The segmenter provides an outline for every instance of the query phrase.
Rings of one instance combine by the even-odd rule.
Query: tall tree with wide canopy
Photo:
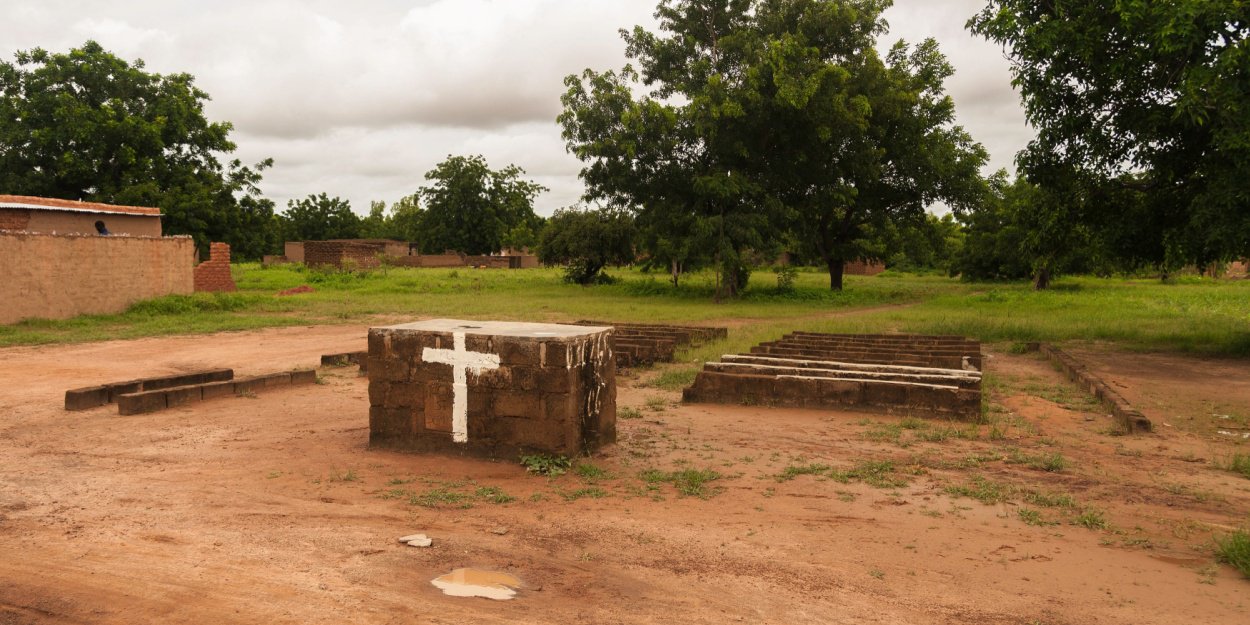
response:
[[[827,266],[832,290],[842,290],[845,263],[857,260],[885,260],[890,251],[873,244],[872,232],[883,232],[898,224],[923,221],[927,206],[940,202],[959,212],[983,201],[987,188],[979,172],[988,155],[962,128],[954,124],[954,103],[944,92],[944,82],[954,71],[931,38],[914,47],[899,41],[883,60],[875,50],[876,39],[887,31],[880,13],[893,3],[888,0],[765,0],[759,4],[757,17],[765,34],[768,49],[751,75],[760,98],[760,118],[768,121],[771,146],[764,170],[771,189],[783,203],[793,208],[795,238],[808,244]]]
[[[676,268],[700,255],[717,259],[720,295],[734,296],[746,284],[745,249],[768,250],[777,246],[778,205],[765,193],[759,177],[751,173],[758,154],[750,150],[751,133],[757,132],[760,121],[749,117],[746,74],[750,61],[757,56],[761,41],[750,13],[755,0],[664,0],[656,9],[660,33],[651,33],[640,27],[622,33],[629,57],[637,62],[640,72],[629,66],[618,72],[586,70],[581,76],[568,76],[560,119],[569,151],[587,163],[580,174],[587,187],[586,199],[634,211],[643,240],[657,244],[649,252],[660,254]],[[634,91],[651,90],[637,98]]]
[[[272,203],[259,195],[260,172],[273,163],[268,159],[249,169],[236,160],[223,165],[219,157],[236,150],[229,138],[230,123],[207,121],[202,108],[210,96],[195,86],[193,77],[185,73],[165,75],[146,72],[142,60],[129,63],[91,41],[62,55],[41,49],[17,52],[15,62],[0,61],[0,188],[9,193],[111,203],[156,206],[163,209],[165,233],[192,235],[203,251],[211,240],[230,242],[237,257],[258,257],[277,246]]]
[[[629,55],[641,65],[641,82],[654,90],[638,100],[631,94],[639,76],[630,69],[568,78],[562,118],[570,151],[589,163],[582,173],[591,199],[606,199],[638,210],[640,227],[673,231],[672,225],[688,227],[690,239],[715,241],[719,258],[734,257],[744,248],[766,249],[781,242],[779,219],[786,219],[796,239],[812,249],[829,267],[831,289],[840,290],[845,262],[880,258],[884,251],[866,242],[892,220],[921,220],[926,206],[942,200],[957,210],[975,204],[985,191],[979,172],[987,155],[954,121],[954,107],[942,84],[953,72],[931,39],[913,49],[900,42],[883,61],[875,50],[876,37],[886,31],[880,13],[892,4],[889,0],[677,0],[662,2],[657,10],[664,36],[637,29],[625,35]],[[722,275],[731,276],[735,267],[722,267]]]
[[[431,183],[419,190],[418,194],[425,208],[421,218],[421,229],[418,240],[423,251],[438,254],[448,249],[471,255],[491,254],[502,249],[506,236],[520,224],[536,222],[537,218],[533,210],[533,199],[548,188],[534,182],[523,180],[524,170],[512,164],[500,170],[492,170],[482,156],[451,156],[424,176]]]
[[[1250,14],[1245,0],[993,0],[968,22],[971,30],[1005,46],[1012,65],[1015,86],[1021,91],[1028,120],[1038,129],[1038,136],[1018,158],[1024,172],[1042,188],[1069,188],[1065,204],[1078,206],[1072,217],[1103,230],[1123,230],[1130,247],[1117,246],[1130,262],[1148,259],[1166,269],[1187,263],[1206,263],[1250,254],[1250,118]]]

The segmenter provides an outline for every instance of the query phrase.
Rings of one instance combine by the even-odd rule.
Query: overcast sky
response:
[[[536,201],[540,215],[576,203],[582,192],[579,161],[566,153],[556,122],[563,77],[590,67],[598,70],[621,67],[625,60],[618,28],[652,24],[656,0],[221,0],[211,2],[26,0],[6,0],[0,6],[0,54],[10,61],[15,51],[37,47],[63,52],[92,38],[127,60],[142,58],[151,72],[190,72],[213,99],[206,108],[211,121],[232,121],[238,157],[250,163],[272,156],[276,164],[265,175],[262,191],[283,209],[288,199],[324,192],[349,199],[357,213],[367,213],[370,200],[394,201],[423,185],[423,174],[450,154],[482,154],[494,169],[513,162],[551,190]],[[947,85],[956,102],[959,120],[991,153],[991,169],[1011,168],[1014,155],[1031,137],[999,47],[968,34],[963,25],[985,0],[898,0],[886,16],[892,28],[881,48],[901,38],[914,42],[934,36],[958,72]]]

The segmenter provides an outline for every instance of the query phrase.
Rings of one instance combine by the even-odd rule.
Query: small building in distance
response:
[[[195,241],[189,236],[163,237],[160,208],[123,206],[24,196],[0,195],[0,302],[0,325],[28,319],[63,319],[85,314],[109,314],[121,312],[137,301],[175,294],[191,294],[195,285]],[[100,236],[95,222],[102,222],[111,236]]]
[[[93,235],[97,234],[95,223],[102,220],[110,234],[152,237],[162,237],[161,213],[159,208],[149,207],[125,206],[28,196],[0,195],[0,230],[7,230],[37,233],[76,234]]]

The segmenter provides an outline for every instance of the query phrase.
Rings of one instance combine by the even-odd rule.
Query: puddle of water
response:
[[[515,588],[520,586],[520,580],[510,575],[504,573],[475,569],[461,568],[432,580],[432,584],[443,591],[445,595],[460,597],[482,597],[495,600],[512,600],[516,594]]]

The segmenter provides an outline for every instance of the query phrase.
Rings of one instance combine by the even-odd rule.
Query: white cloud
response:
[[[615,69],[625,61],[618,29],[653,24],[654,0],[378,0],[347,3],[328,0],[221,0],[210,3],[174,3],[161,0],[122,0],[106,3],[77,0],[20,0],[0,5],[0,23],[7,25],[2,57],[32,46],[61,51],[93,39],[126,59],[144,58],[150,71],[191,73],[214,100],[206,108],[211,119],[233,122],[239,157],[249,163],[273,156],[276,165],[266,173],[262,189],[282,207],[288,199],[323,192],[348,198],[358,212],[366,212],[369,200],[396,200],[423,183],[423,174],[449,154],[483,154],[495,168],[514,162],[551,190],[537,201],[541,214],[574,203],[581,194],[578,161],[565,153],[556,120],[564,76],[588,68]],[[901,0],[886,14],[893,28],[889,39],[936,37],[959,72],[949,83],[962,123],[992,151],[995,167],[1010,166],[1013,155],[1029,137],[999,49],[962,30],[965,20],[981,6],[982,0]]]

